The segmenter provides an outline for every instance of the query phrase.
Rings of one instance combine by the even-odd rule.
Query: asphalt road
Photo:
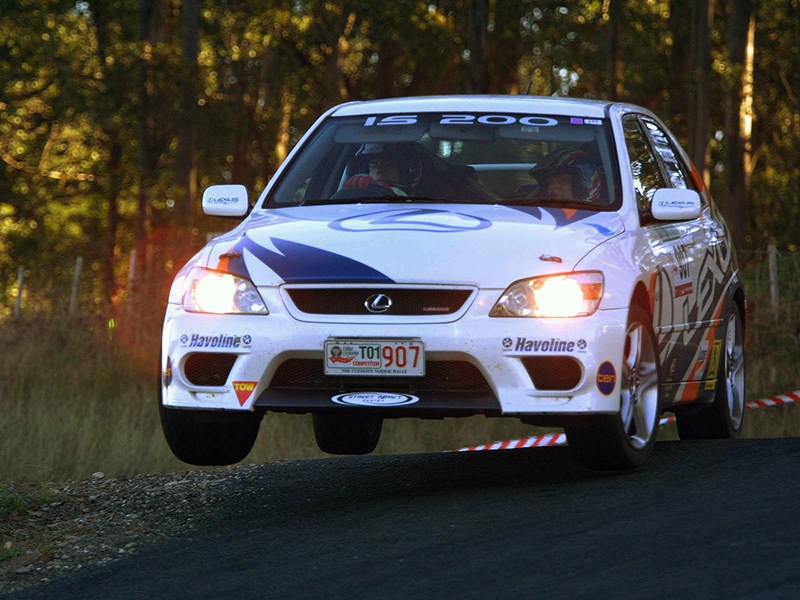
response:
[[[576,464],[563,446],[510,451],[343,458],[264,466],[198,528],[186,535],[116,562],[15,596],[21,598],[460,598],[800,598],[800,439],[696,442],[660,442],[646,467],[631,473],[595,473]]]

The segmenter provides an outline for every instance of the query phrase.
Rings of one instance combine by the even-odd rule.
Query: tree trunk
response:
[[[122,156],[123,150],[118,136],[112,134],[109,147],[108,176],[109,180],[107,188],[107,210],[106,239],[102,272],[104,295],[104,309],[106,315],[113,315],[113,301],[117,291],[115,272],[115,264],[117,256],[117,235],[120,220],[119,213],[119,198],[122,187],[123,176],[122,171]]]
[[[752,103],[752,57],[747,61],[752,49],[751,39],[754,22],[750,0],[734,0],[729,3],[729,23],[727,39],[729,63],[732,75],[728,78],[725,108],[725,166],[727,175],[726,182],[726,213],[736,246],[741,249],[746,247],[749,221],[749,214],[747,198],[747,169],[749,165],[750,130]]]
[[[118,202],[123,179],[122,168],[122,148],[120,131],[112,119],[101,115],[103,132],[108,139],[108,158],[103,186],[106,194],[107,205],[103,259],[101,270],[103,293],[102,301],[104,314],[108,317],[113,316],[113,300],[116,293],[115,266],[117,233],[120,219]],[[109,34],[108,29],[109,23],[105,10],[99,5],[94,11],[97,45],[97,54],[100,64],[104,66],[108,63]],[[116,91],[112,87],[105,92],[112,93]]]
[[[149,210],[148,195],[149,189],[152,184],[152,155],[150,125],[151,114],[149,89],[153,42],[151,25],[153,17],[155,0],[139,0],[139,37],[142,47],[140,65],[139,95],[140,111],[138,141],[138,154],[139,188],[137,213],[135,219],[135,238],[137,245],[143,241],[149,228]]]
[[[686,27],[687,23],[691,23],[691,8],[688,3],[678,0],[671,0],[670,5],[670,16],[669,20],[672,39],[670,83],[668,87],[669,101],[670,129],[684,141],[690,138],[692,131],[689,126],[694,97],[694,89],[692,83],[694,74],[693,67],[695,32],[691,27]],[[692,6],[703,1],[700,0]]]
[[[194,146],[197,116],[197,100],[196,95],[198,72],[197,64],[199,29],[199,0],[182,0],[181,17],[181,51],[182,63],[180,89],[180,111],[178,125],[177,171],[177,183],[184,193],[184,198],[179,212],[183,226],[188,224],[192,221],[197,194],[196,170],[194,159]]]
[[[705,176],[706,156],[710,114],[709,86],[711,59],[710,34],[711,12],[708,0],[698,0],[691,4],[691,32],[693,63],[693,70],[694,106],[688,113],[688,145],[690,157],[701,176]]]
[[[470,55],[468,61],[471,93],[489,93],[489,77],[487,64],[488,36],[487,32],[489,13],[488,0],[470,0],[469,7],[469,47]]]
[[[624,17],[623,13],[624,5],[624,0],[608,0],[607,5],[607,12],[606,16],[609,24],[608,31],[609,38],[608,71],[610,75],[609,88],[609,100],[622,100],[624,95],[624,81],[622,52],[621,29]]]
[[[284,89],[281,98],[282,103],[281,118],[274,148],[274,154],[278,164],[282,163],[285,159],[289,151],[290,133],[290,129],[292,121],[292,115],[294,111],[294,96],[290,93],[288,89]]]

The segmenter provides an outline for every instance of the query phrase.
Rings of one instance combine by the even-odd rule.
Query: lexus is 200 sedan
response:
[[[185,462],[204,465],[237,463],[250,452],[265,412],[311,413],[318,447],[332,454],[359,454],[374,451],[385,418],[512,417],[527,423],[565,428],[568,444],[579,460],[594,468],[624,469],[642,465],[654,447],[661,412],[675,412],[681,439],[737,437],[743,420],[745,296],[728,230],[702,180],[673,135],[654,114],[638,106],[610,102],[519,96],[441,96],[345,103],[329,110],[308,130],[252,205],[244,186],[212,185],[202,196],[205,213],[241,219],[237,227],[209,242],[178,274],[171,288],[163,329],[159,407],[164,434],[174,454]]]

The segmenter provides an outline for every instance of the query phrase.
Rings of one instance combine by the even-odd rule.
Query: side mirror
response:
[[[655,219],[661,221],[675,221],[690,220],[698,218],[700,214],[701,208],[700,196],[696,191],[687,189],[680,189],[664,188],[656,190],[652,200],[651,209],[652,214]]]
[[[235,184],[209,186],[204,192],[202,199],[202,206],[204,213],[211,216],[234,217],[239,217],[243,216],[247,213],[249,208],[248,197],[246,189],[243,185]]]

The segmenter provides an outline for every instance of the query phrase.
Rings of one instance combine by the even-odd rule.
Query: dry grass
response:
[[[114,339],[104,339],[86,325],[42,324],[32,321],[24,323],[7,323],[0,330],[0,345],[11,350],[0,354],[0,377],[4,383],[0,409],[0,481],[39,481],[84,478],[99,470],[112,476],[187,470],[187,466],[173,457],[163,438],[156,408],[154,365],[137,365],[136,354],[116,333]],[[499,436],[529,434],[533,430],[512,420],[491,420],[474,418],[437,421],[393,421],[386,424],[379,452],[389,453],[446,450]],[[325,456],[316,448],[310,417],[270,414],[265,417],[256,446],[246,461],[257,463],[288,459],[302,459]]]
[[[42,325],[39,320],[0,324],[0,382],[0,481],[47,481],[84,478],[99,470],[111,476],[188,470],[187,466],[174,458],[163,440],[155,400],[157,330],[130,345],[121,331],[114,330],[112,335],[102,328],[83,323]],[[748,399],[760,398],[800,388],[796,366],[800,352],[800,309],[792,299],[782,302],[777,318],[771,314],[762,270],[749,271],[750,313],[748,327]],[[524,437],[545,431],[524,425],[514,419],[489,419],[477,417],[465,419],[386,421],[378,453],[441,451],[498,440]],[[265,418],[256,446],[247,461],[257,463],[288,459],[303,459],[323,456],[316,448],[309,416],[269,415]],[[745,437],[783,437],[800,435],[800,407],[793,405],[747,412]],[[796,279],[789,276],[781,297],[795,298]],[[672,424],[661,431],[661,439],[676,438]],[[790,267],[798,266],[792,255]]]

